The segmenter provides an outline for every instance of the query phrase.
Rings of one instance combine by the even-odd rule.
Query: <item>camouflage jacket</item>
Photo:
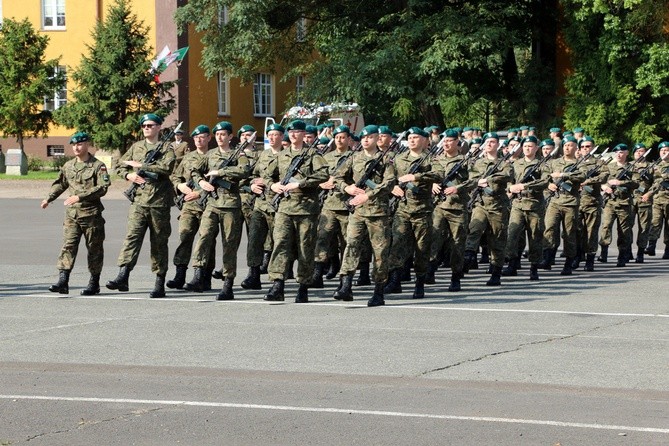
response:
[[[579,206],[580,188],[581,183],[585,180],[585,172],[579,168],[574,171],[569,171],[578,160],[567,160],[563,157],[550,161],[549,166],[550,173],[563,173],[563,177],[559,178],[551,178],[550,183],[561,185],[555,193],[551,195],[550,202],[558,205],[569,206]]]
[[[178,185],[182,183],[187,183],[192,180],[192,171],[195,170],[205,162],[207,157],[207,153],[201,153],[196,150],[187,153],[180,164],[175,168],[174,172],[170,177],[173,186],[177,197],[181,195],[181,193],[177,188]],[[183,209],[200,211],[202,210],[196,200],[191,200],[193,201],[184,202]],[[204,192],[198,184],[194,182],[188,186],[193,190],[198,192],[199,190],[201,197]]]
[[[414,174],[416,178],[413,182],[408,184],[405,193],[405,199],[401,200],[397,209],[399,212],[403,212],[411,214],[420,213],[432,213],[434,206],[432,196],[432,185],[441,181],[444,177],[435,165],[433,160],[427,159],[420,167],[417,173]],[[418,156],[412,154],[411,150],[407,150],[393,158],[397,179],[409,173],[412,165],[420,159],[425,152]]]
[[[446,187],[456,187],[458,191],[457,194],[449,195],[440,195],[436,206],[443,209],[458,210],[462,210],[466,209],[469,196],[470,186],[468,185],[469,173],[469,166],[465,162],[458,171],[455,177]],[[445,155],[434,159],[435,168],[442,172],[445,178],[449,174],[454,167],[466,157],[462,155],[458,155],[451,157]]]
[[[142,167],[139,170],[155,174],[156,180],[148,179],[143,188],[137,186],[134,204],[149,207],[172,207],[174,194],[169,177],[173,171],[175,160],[175,156],[173,150],[169,147],[163,151],[162,155],[153,164],[145,164],[148,152],[157,148],[158,144],[150,144],[145,140],[134,143],[128,150],[118,161],[116,168],[116,174],[123,178],[135,171],[132,167],[124,165],[122,161],[136,161],[142,163]]]
[[[336,187],[329,191],[323,204],[323,209],[335,211],[347,211],[346,200],[350,197],[346,193],[339,190]],[[346,168],[341,164],[345,163],[350,156],[351,152],[349,149],[341,154],[338,150],[334,150],[324,155],[324,158],[328,164],[328,172],[331,177],[335,176],[337,170],[342,170]]]
[[[220,148],[216,148],[209,151],[206,158],[202,160],[196,169],[191,170],[191,176],[195,184],[199,184],[201,180],[207,181],[215,187],[218,198],[215,199],[210,193],[207,202],[207,206],[211,206],[222,209],[231,208],[241,208],[241,203],[239,182],[249,176],[249,162],[247,157],[242,152],[237,159],[229,160],[235,151],[231,149],[222,152]],[[218,170],[218,176],[214,177],[205,177],[206,173],[213,170]],[[228,165],[222,168],[223,163]]]
[[[542,209],[544,205],[544,200],[543,193],[547,186],[550,180],[550,173],[544,165],[533,173],[533,177],[524,182],[524,190],[516,195],[512,195],[512,207],[517,209],[529,211],[536,211]],[[513,164],[513,174],[512,183],[516,184],[522,181],[524,177],[532,167],[540,163],[540,160],[536,158],[528,162],[524,157],[516,160]]]
[[[46,199],[49,203],[57,199],[61,194],[67,190],[72,195],[77,195],[80,201],[70,206],[75,209],[78,215],[83,216],[95,215],[101,212],[104,208],[100,200],[100,198],[106,194],[110,183],[110,176],[104,163],[97,159],[93,155],[89,155],[88,161],[81,163],[77,162],[76,158],[66,162],[60,171],[59,177],[53,183]]]

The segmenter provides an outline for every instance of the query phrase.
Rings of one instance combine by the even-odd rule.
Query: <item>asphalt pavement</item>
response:
[[[428,286],[425,300],[411,300],[412,284],[404,283],[404,294],[387,296],[387,306],[368,309],[365,304],[373,290],[371,286],[355,288],[353,303],[331,299],[337,280],[327,281],[325,290],[310,290],[310,304],[293,304],[296,283],[288,283],[286,303],[264,303],[261,292],[242,290],[238,285],[246,274],[245,237],[240,248],[234,302],[215,302],[216,291],[202,294],[168,290],[167,299],[148,299],[154,278],[148,264],[148,235],[138,265],[130,276],[130,293],[105,290],[98,296],[83,297],[78,294],[88,281],[84,243],[70,281],[69,299],[46,291],[57,278],[55,263],[61,245],[63,212],[61,200],[41,211],[38,199],[0,199],[0,444],[63,445],[172,445],[406,444],[417,445],[669,445],[669,260],[661,260],[663,245],[645,263],[616,268],[615,263],[597,264],[595,273],[576,271],[572,277],[559,276],[559,268],[543,273],[539,282],[529,282],[527,265],[497,289],[484,286],[488,276],[480,269],[464,278],[462,293],[447,293],[449,272],[439,271],[436,285]],[[116,259],[125,233],[128,203],[120,199],[105,200],[106,234],[103,282],[117,275]],[[177,215],[174,209],[171,253],[177,245]]]

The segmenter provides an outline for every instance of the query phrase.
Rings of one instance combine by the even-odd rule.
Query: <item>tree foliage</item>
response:
[[[634,142],[654,143],[667,137],[669,133],[669,37],[663,28],[666,22],[669,1],[645,0],[564,0],[564,34],[571,53],[573,72],[566,81],[567,95],[565,102],[565,123],[567,127],[582,126],[601,143]]]
[[[110,6],[103,22],[98,22],[92,33],[94,44],[87,46],[88,54],[83,56],[80,64],[70,77],[76,85],[72,94],[73,99],[55,113],[58,122],[70,128],[91,132],[97,147],[125,152],[137,137],[139,116],[151,111],[164,115],[173,110],[175,101],[169,90],[174,86],[174,82],[157,83],[149,71],[152,52],[147,40],[148,29],[130,10],[128,0],[118,0]]]
[[[0,26],[0,129],[5,135],[15,137],[22,151],[24,147],[23,141],[25,137],[45,137],[52,121],[52,116],[50,112],[42,109],[45,96],[51,96],[64,85],[64,78],[56,73],[59,59],[45,60],[45,52],[49,40],[47,36],[39,35],[28,20],[18,21],[6,18]]]

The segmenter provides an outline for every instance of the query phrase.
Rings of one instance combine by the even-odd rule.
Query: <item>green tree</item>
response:
[[[573,71],[566,81],[567,94],[564,112],[566,127],[581,126],[601,143],[640,142],[651,144],[668,137],[669,131],[669,35],[663,30],[669,5],[669,1],[645,0],[563,0],[564,34],[570,50]]]
[[[527,113],[532,120],[546,111],[527,107],[519,93],[521,82],[529,82],[522,77],[516,62],[516,49],[527,49],[529,60],[537,56],[531,49],[537,26],[532,25],[537,3],[530,0],[498,1],[488,0],[468,1],[414,0],[337,0],[325,2],[318,0],[191,0],[177,10],[176,21],[183,32],[189,24],[200,34],[204,47],[201,65],[209,77],[223,70],[229,76],[250,80],[255,72],[273,69],[279,63],[292,68],[286,76],[307,75],[305,97],[311,101],[355,100],[361,104],[369,121],[402,125],[458,123],[467,114],[472,103],[490,101],[496,104],[515,103],[515,113]],[[297,40],[297,27],[306,19],[306,35]],[[227,20],[220,20],[225,7]]]
[[[97,147],[125,152],[137,137],[138,119],[143,113],[154,112],[165,115],[174,109],[175,101],[170,91],[175,82],[156,82],[153,75],[149,72],[152,50],[147,41],[148,30],[130,10],[128,0],[118,0],[110,6],[103,22],[97,23],[92,33],[94,43],[87,47],[88,54],[83,56],[80,65],[72,73],[70,77],[76,85],[72,94],[73,99],[54,113],[58,122],[68,127],[91,132]]]
[[[47,36],[39,35],[28,20],[18,21],[6,18],[0,26],[0,129],[5,135],[15,137],[21,150],[24,150],[24,137],[45,137],[53,118],[50,112],[42,109],[45,96],[51,96],[64,85],[63,76],[56,74],[59,59],[45,60],[45,51],[49,40]]]

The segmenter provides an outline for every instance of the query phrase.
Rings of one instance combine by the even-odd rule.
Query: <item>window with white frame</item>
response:
[[[43,29],[61,29],[65,28],[65,0],[42,0],[42,23]]]
[[[55,91],[53,95],[49,96],[45,96],[44,101],[44,110],[52,111],[57,109],[64,105],[67,101],[67,93],[66,82],[64,82],[62,88]],[[66,66],[58,66],[55,70],[55,74],[57,75],[61,72],[64,77],[66,74]]]
[[[296,23],[296,41],[299,42],[305,42],[306,38],[307,29],[307,25],[306,18],[302,17],[301,16]]]
[[[47,156],[50,157],[60,157],[65,155],[65,149],[63,145],[47,145]]]
[[[304,76],[300,75],[298,75],[296,79],[296,97],[298,101],[302,101],[302,95],[305,85],[305,81]]]
[[[253,88],[254,104],[254,116],[269,116],[273,115],[272,84],[272,74],[257,73],[255,76]]]
[[[229,83],[227,78],[223,72],[218,72],[218,115],[229,115]]]

